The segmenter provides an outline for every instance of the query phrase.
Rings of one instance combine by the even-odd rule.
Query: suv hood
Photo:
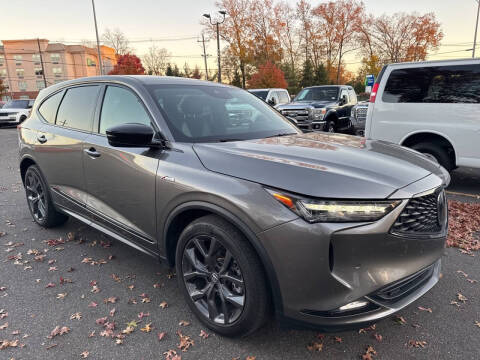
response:
[[[235,142],[194,144],[193,147],[205,167],[211,171],[259,183],[265,185],[313,197],[353,199],[384,199],[397,190],[406,186],[433,173],[443,178],[443,173],[439,165],[417,152],[391,143],[338,134],[318,133],[309,133],[289,136]]]
[[[327,106],[336,104],[336,102],[334,101],[299,101],[295,102],[295,101],[280,106],[277,108],[282,109],[304,109],[305,107],[322,108],[327,107]]]

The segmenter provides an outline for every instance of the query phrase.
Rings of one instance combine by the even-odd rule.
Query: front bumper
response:
[[[281,318],[290,324],[335,331],[346,328],[354,328],[377,321],[394,313],[417,299],[434,286],[439,279],[440,265],[445,243],[445,236],[430,238],[400,237],[389,233],[390,228],[407,203],[406,199],[396,209],[379,221],[367,224],[323,223],[309,224],[302,219],[294,220],[263,232],[259,236],[271,259],[279,284],[282,303]],[[410,277],[415,280],[413,286],[399,296],[394,296],[388,299],[379,295],[390,287],[394,288]],[[368,305],[352,310],[340,312],[339,308],[355,301],[366,301]],[[429,273],[420,280],[413,275],[429,269]]]
[[[366,121],[365,119],[361,120],[353,116],[350,117],[351,130],[355,135],[364,136],[365,130]]]
[[[304,122],[297,122],[297,127],[299,127],[302,131],[306,132],[319,131],[325,131],[326,121],[306,121]]]
[[[0,125],[5,124],[18,124],[19,122],[20,116],[18,115],[11,115],[7,116],[0,116]]]

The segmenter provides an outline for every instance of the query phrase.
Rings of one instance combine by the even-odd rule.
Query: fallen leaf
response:
[[[379,342],[382,342],[383,338],[383,336],[379,334],[375,333],[374,335],[375,339]]]
[[[458,293],[457,296],[458,300],[464,303],[468,300],[465,296],[460,293]]]
[[[378,354],[377,353],[373,347],[369,345],[366,349],[365,353],[362,356],[362,360],[372,360],[374,355]]]
[[[104,302],[105,304],[112,303],[117,303],[115,302],[119,299],[116,297],[110,297],[105,299],[104,298]]]
[[[93,302],[89,302],[91,303],[87,306],[90,307],[97,307],[98,305],[98,304],[92,301]]]
[[[82,314],[79,312],[72,314],[70,318],[72,320],[80,320],[82,318]]]
[[[430,313],[432,313],[432,309],[431,308],[427,308],[420,306],[417,308],[422,311],[426,311]]]
[[[203,338],[203,339],[207,339],[209,336],[210,335],[203,330],[201,330],[199,336]]]
[[[159,332],[157,335],[158,340],[160,341],[165,337],[166,333],[167,332]]]
[[[427,342],[425,341],[410,340],[409,343],[409,345],[410,347],[423,348],[426,346]]]
[[[59,299],[64,299],[67,295],[67,293],[60,293],[58,294],[57,294],[56,298]]]
[[[307,349],[310,351],[315,352],[321,352],[323,349],[323,343],[319,342],[313,342],[309,345],[307,345]]]
[[[167,308],[168,306],[167,302],[163,301],[159,304],[159,308],[160,307],[163,309]]]
[[[85,359],[86,358],[89,356],[89,352],[87,351],[85,351],[81,353],[80,356]]]
[[[179,336],[180,340],[179,344],[176,346],[184,352],[186,352],[190,347],[194,345],[194,341],[189,336],[185,335],[184,335],[179,331],[177,331],[177,335]]]
[[[342,343],[343,341],[344,340],[340,337],[336,336],[334,337],[334,341],[338,343]]]
[[[145,327],[141,328],[140,331],[149,333],[150,332],[153,330],[153,326],[152,328],[151,323],[148,323]]]
[[[114,307],[109,313],[110,317],[113,317],[115,315],[116,311],[116,310]]]
[[[8,328],[8,322],[6,322],[6,323],[0,326],[0,330],[4,330]]]
[[[407,322],[404,317],[400,316],[396,315],[398,316],[395,316],[394,320],[397,324],[402,325],[406,324]]]
[[[476,326],[480,328],[480,321],[475,321],[475,326]]]
[[[190,322],[183,320],[182,319],[179,323],[179,326],[189,326],[190,324]]]

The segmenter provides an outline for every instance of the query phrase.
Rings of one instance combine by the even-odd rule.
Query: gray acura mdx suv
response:
[[[326,330],[358,327],[381,319],[408,305],[433,287],[438,280],[447,229],[447,211],[444,190],[450,179],[444,169],[418,152],[388,143],[338,134],[320,133],[304,134],[276,111],[252,94],[234,87],[196,80],[147,76],[107,76],[73,80],[48,87],[40,92],[29,119],[19,127],[21,173],[31,214],[39,225],[49,227],[61,224],[70,216],[175,267],[179,285],[191,309],[206,326],[223,335],[231,336],[248,334],[259,328],[272,312],[289,325],[307,325]],[[241,107],[242,121],[236,115]]]

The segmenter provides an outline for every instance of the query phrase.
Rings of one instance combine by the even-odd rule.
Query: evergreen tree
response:
[[[167,66],[165,74],[167,76],[175,76],[173,70],[173,69],[170,63],[168,63]]]
[[[287,89],[291,95],[296,94],[300,91],[299,84],[299,80],[297,76],[297,74],[293,66],[289,63],[285,63],[281,65],[281,68],[285,75],[285,78],[288,84]]]
[[[315,69],[314,77],[314,81],[315,85],[327,85],[329,84],[328,77],[328,73],[323,63],[319,63],[321,64]]]
[[[304,64],[302,72],[302,77],[300,82],[300,86],[303,88],[315,85],[314,73],[314,69],[312,64],[310,60],[308,59],[307,59]]]

